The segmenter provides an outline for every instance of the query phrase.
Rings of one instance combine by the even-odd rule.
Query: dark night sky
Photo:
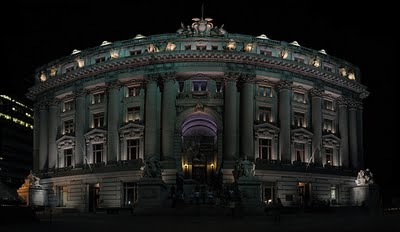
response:
[[[399,28],[395,23],[395,6],[381,3],[375,3],[352,6],[343,1],[333,1],[329,3],[312,1],[296,1],[283,3],[276,1],[264,1],[260,4],[248,1],[236,4],[231,3],[219,4],[205,1],[205,17],[214,18],[214,24],[219,26],[223,24],[227,32],[254,35],[266,34],[271,39],[290,42],[296,40],[303,46],[317,50],[324,49],[329,54],[348,61],[360,67],[362,74],[362,84],[366,85],[371,93],[364,103],[364,130],[366,161],[367,165],[375,175],[377,182],[386,189],[394,188],[394,183],[399,181],[400,175],[394,173],[400,161],[399,155],[394,148],[397,139],[395,133],[399,126],[395,122],[395,111],[396,104],[395,91],[396,79],[395,68],[398,63],[398,46],[393,33]],[[96,0],[84,5],[74,1],[62,1],[55,4],[22,4],[3,9],[10,14],[1,14],[3,44],[3,53],[6,58],[6,74],[2,76],[1,92],[22,96],[26,93],[29,86],[33,85],[33,72],[35,68],[53,60],[70,54],[73,49],[82,49],[99,46],[103,40],[113,41],[130,39],[139,33],[146,35],[168,33],[174,33],[180,26],[180,22],[188,25],[193,17],[201,17],[201,1],[190,1],[157,3],[150,1],[134,5],[126,2],[112,1],[105,3]]]

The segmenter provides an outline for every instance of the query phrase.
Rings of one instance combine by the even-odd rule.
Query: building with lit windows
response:
[[[260,202],[280,198],[285,206],[299,205],[315,200],[329,200],[334,204],[351,205],[350,195],[358,169],[363,167],[362,100],[368,93],[362,83],[359,69],[346,61],[330,56],[323,50],[315,50],[303,47],[295,41],[290,43],[269,39],[265,35],[255,36],[228,33],[221,27],[214,26],[211,19],[195,19],[190,26],[183,26],[175,33],[150,36],[138,35],[130,40],[103,43],[97,47],[82,50],[74,50],[72,54],[49,63],[37,69],[35,84],[27,94],[34,102],[34,170],[41,175],[41,184],[49,190],[49,201],[53,206],[74,207],[89,211],[97,207],[119,207],[132,204],[137,201],[138,183],[142,174],[140,167],[143,159],[155,155],[164,166],[163,181],[169,185],[175,184],[176,173],[183,174],[186,183],[210,184],[213,176],[222,174],[224,184],[233,183],[232,169],[236,160],[245,155],[256,164],[256,175],[262,183]]]
[[[11,185],[16,188],[20,186],[26,176],[32,168],[32,146],[33,124],[33,111],[26,103],[22,103],[14,98],[4,94],[0,94],[0,181]]]

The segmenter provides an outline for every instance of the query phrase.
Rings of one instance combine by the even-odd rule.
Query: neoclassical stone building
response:
[[[100,46],[84,50],[74,50],[72,54],[54,61],[37,69],[35,84],[27,94],[34,102],[34,168],[36,173],[41,173],[41,184],[49,190],[49,202],[54,206],[75,207],[89,211],[96,207],[116,207],[129,205],[137,201],[137,182],[142,177],[140,167],[143,159],[155,155],[164,166],[163,179],[167,184],[175,184],[176,172],[183,174],[187,183],[209,184],[213,177],[222,173],[224,183],[233,183],[232,170],[234,161],[245,155],[256,164],[256,174],[262,183],[260,202],[280,197],[284,205],[298,205],[311,200],[329,200],[337,204],[350,204],[350,191],[354,187],[355,171],[363,167],[362,99],[369,95],[362,83],[359,69],[346,61],[330,56],[323,50],[318,51],[300,46],[296,41],[290,43],[269,39],[265,35],[253,36],[229,33],[213,25],[212,20],[195,18],[191,26],[183,26],[175,33],[150,36],[138,35],[132,39],[110,43],[105,40]]]

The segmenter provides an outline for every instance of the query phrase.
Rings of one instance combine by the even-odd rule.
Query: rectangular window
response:
[[[184,90],[184,81],[178,81],[179,88],[179,92],[182,93]]]
[[[127,117],[128,121],[135,121],[140,120],[140,107],[129,107],[127,110]]]
[[[96,104],[104,102],[105,95],[104,92],[99,92],[101,93],[94,93],[92,96],[92,104]]]
[[[98,114],[93,114],[93,128],[95,128],[102,127],[104,124],[104,113],[96,113]]]
[[[100,63],[105,61],[105,57],[98,57],[100,58],[96,58],[95,61],[96,65],[98,63]]]
[[[207,81],[205,80],[203,81],[193,81],[193,91],[207,91]]]
[[[258,121],[265,122],[271,122],[271,109],[267,107],[259,107]]]
[[[259,87],[259,91],[258,92],[260,96],[272,97],[272,88],[270,87],[260,85]]]
[[[214,45],[212,45],[211,48],[213,50],[218,50],[218,46]]]
[[[222,92],[223,88],[222,90],[223,86],[221,81],[216,81],[216,92]]]
[[[131,160],[138,159],[139,157],[139,139],[128,139],[127,142],[127,160]]]
[[[128,86],[127,97],[138,96],[140,95],[141,86],[130,86],[129,88]]]
[[[324,123],[323,127],[324,131],[333,132],[333,121],[328,119],[324,119]]]
[[[305,63],[305,60],[302,58],[298,57],[294,57],[294,61],[301,63]]]
[[[137,55],[138,55],[142,53],[141,50],[134,50],[129,52],[130,54],[130,56]]]
[[[333,110],[333,102],[329,100],[324,100],[324,109],[331,110]]]
[[[261,159],[266,159],[271,160],[272,154],[272,149],[271,145],[272,143],[271,139],[259,139],[259,155]]]
[[[294,115],[294,125],[298,127],[304,127],[305,123],[304,124],[305,119],[305,115],[302,113],[295,112]]]
[[[333,163],[333,148],[329,147],[325,147],[325,151],[326,163],[328,165],[332,165]]]
[[[137,183],[132,182],[128,182],[123,184],[124,194],[123,193],[124,197],[123,206],[131,206],[137,202],[138,198],[138,190]]]
[[[184,49],[185,47],[185,50],[191,50],[191,45],[185,45]]]
[[[296,102],[302,103],[306,103],[305,98],[305,94],[296,92],[294,92],[293,96],[293,100]]]
[[[72,149],[64,149],[64,167],[68,167],[72,166]]]
[[[73,133],[74,131],[74,123],[72,119],[70,120],[68,120],[64,121],[64,130],[65,134]]]
[[[69,66],[71,67],[66,67],[65,71],[66,73],[69,72],[73,71],[75,68],[74,66]]]
[[[260,54],[268,56],[272,56],[272,51],[266,50],[260,50]]]
[[[323,69],[327,71],[332,72],[333,69],[329,66],[324,65],[323,68]]]
[[[206,50],[206,45],[196,45],[196,50]]]
[[[103,143],[99,143],[101,144],[93,144],[93,159],[94,163],[100,163],[102,162],[103,150]]]
[[[294,143],[295,154],[296,156],[296,161],[301,162],[306,162],[305,159],[305,144],[303,143]]]
[[[74,101],[72,100],[68,100],[70,101],[66,101],[64,102],[63,111],[64,112],[70,111],[74,109]]]

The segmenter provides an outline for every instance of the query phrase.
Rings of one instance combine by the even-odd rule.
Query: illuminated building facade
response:
[[[32,168],[32,145],[33,123],[33,110],[25,104],[18,101],[16,99],[4,94],[0,94],[0,181],[11,184],[15,187],[19,186]]]
[[[175,184],[175,173],[180,173],[193,183],[209,184],[213,176],[222,174],[224,183],[233,183],[232,169],[235,161],[244,155],[256,164],[256,174],[262,183],[261,201],[280,198],[284,205],[299,205],[312,200],[329,200],[336,204],[350,204],[350,190],[354,185],[355,171],[363,167],[362,99],[369,95],[362,83],[358,68],[347,62],[328,55],[324,50],[318,51],[302,47],[296,42],[288,43],[269,39],[265,35],[253,36],[227,33],[222,27],[213,26],[212,19],[195,19],[191,26],[182,26],[176,33],[148,36],[139,35],[132,39],[113,43],[105,41],[98,47],[82,50],[74,50],[72,54],[38,68],[35,83],[27,95],[34,101],[34,170],[42,175],[41,184],[48,189],[51,205],[73,207],[90,211],[97,207],[117,207],[129,205],[137,199],[137,182],[141,177],[140,162],[150,156],[156,156],[164,166],[163,179],[167,184]]]

